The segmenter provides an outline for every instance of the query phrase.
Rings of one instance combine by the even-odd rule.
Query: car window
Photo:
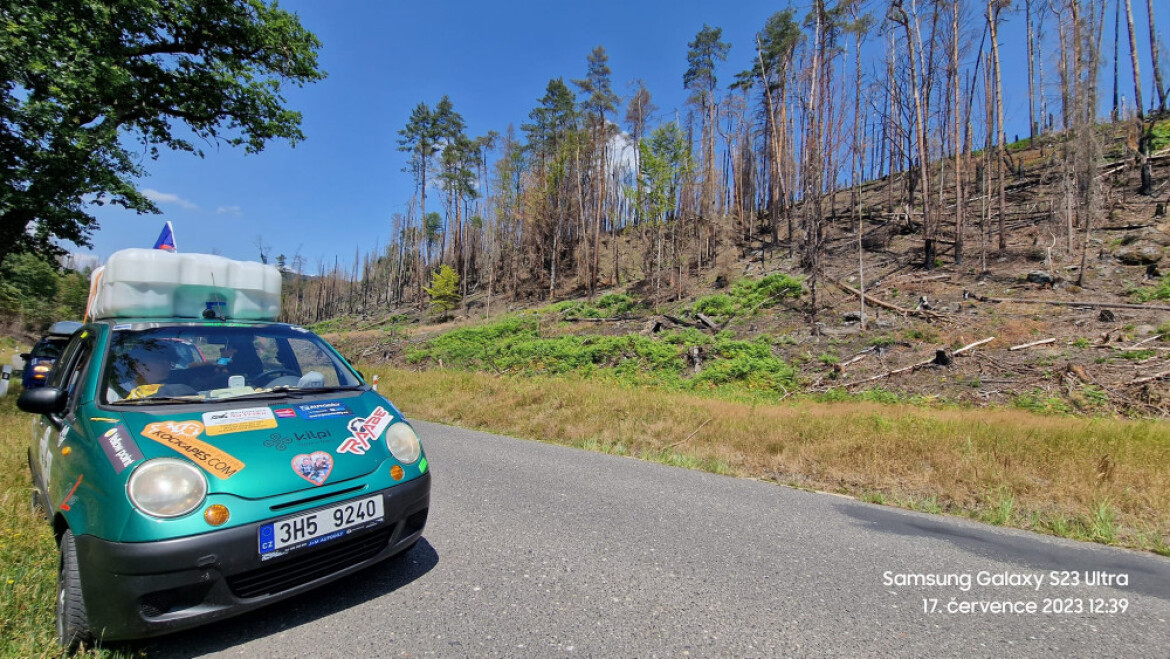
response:
[[[189,400],[195,402],[219,400],[256,393],[278,391],[310,391],[328,387],[359,386],[361,381],[323,340],[310,332],[285,325],[205,324],[191,323],[145,329],[119,329],[112,333],[102,388],[104,403],[142,405]]]
[[[61,338],[55,339],[43,339],[36,345],[31,353],[32,357],[55,359],[60,357],[64,349],[69,344],[69,339]]]
[[[54,368],[50,385],[64,390],[67,394],[69,401],[66,408],[69,413],[75,410],[80,398],[79,394],[82,380],[89,364],[93,352],[94,338],[90,333],[80,333],[69,342],[63,351]]]
[[[296,361],[296,368],[302,372],[315,371],[321,372],[324,377],[326,386],[336,386],[340,383],[338,368],[331,356],[324,351],[320,345],[313,342],[301,339],[290,339],[288,342]]]
[[[59,388],[65,388],[67,374],[70,370],[70,366],[85,340],[78,334],[66,346],[56,364],[48,384],[51,386]]]
[[[68,371],[63,374],[64,387],[69,397],[67,408],[70,414],[76,410],[81,397],[80,393],[83,380],[89,369],[94,346],[93,337],[88,337],[81,341],[78,350]]]

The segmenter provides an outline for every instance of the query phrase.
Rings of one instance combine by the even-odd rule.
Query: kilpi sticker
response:
[[[343,441],[337,448],[338,453],[351,453],[357,455],[363,455],[369,450],[372,441],[379,439],[390,423],[392,415],[380,405],[366,418],[359,417],[350,420],[347,426],[352,436]]]
[[[168,446],[185,456],[213,475],[221,479],[227,479],[244,469],[245,463],[214,446],[195,439],[204,431],[204,426],[196,421],[176,422],[168,421],[150,424],[143,429],[142,435],[161,444]]]

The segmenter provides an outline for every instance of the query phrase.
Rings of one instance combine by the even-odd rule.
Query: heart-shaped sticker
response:
[[[293,457],[290,463],[295,473],[311,483],[318,486],[323,484],[331,472],[333,465],[333,458],[328,452],[319,451],[309,454],[300,454]]]

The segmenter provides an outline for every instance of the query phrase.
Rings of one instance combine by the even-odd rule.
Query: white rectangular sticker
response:
[[[358,530],[373,526],[384,520],[383,496],[379,495],[351,501],[317,511],[280,520],[261,526],[259,534],[259,550],[262,560],[282,555],[291,551],[330,541]]]
[[[256,407],[203,413],[202,417],[206,434],[210,436],[257,430],[276,428],[278,423],[270,407]]]

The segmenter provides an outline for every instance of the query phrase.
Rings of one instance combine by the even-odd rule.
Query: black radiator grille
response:
[[[385,549],[396,524],[389,524],[378,531],[328,543],[322,548],[288,560],[280,561],[249,572],[229,577],[227,582],[233,594],[240,598],[250,598],[279,593],[302,584],[334,573],[372,558]]]

